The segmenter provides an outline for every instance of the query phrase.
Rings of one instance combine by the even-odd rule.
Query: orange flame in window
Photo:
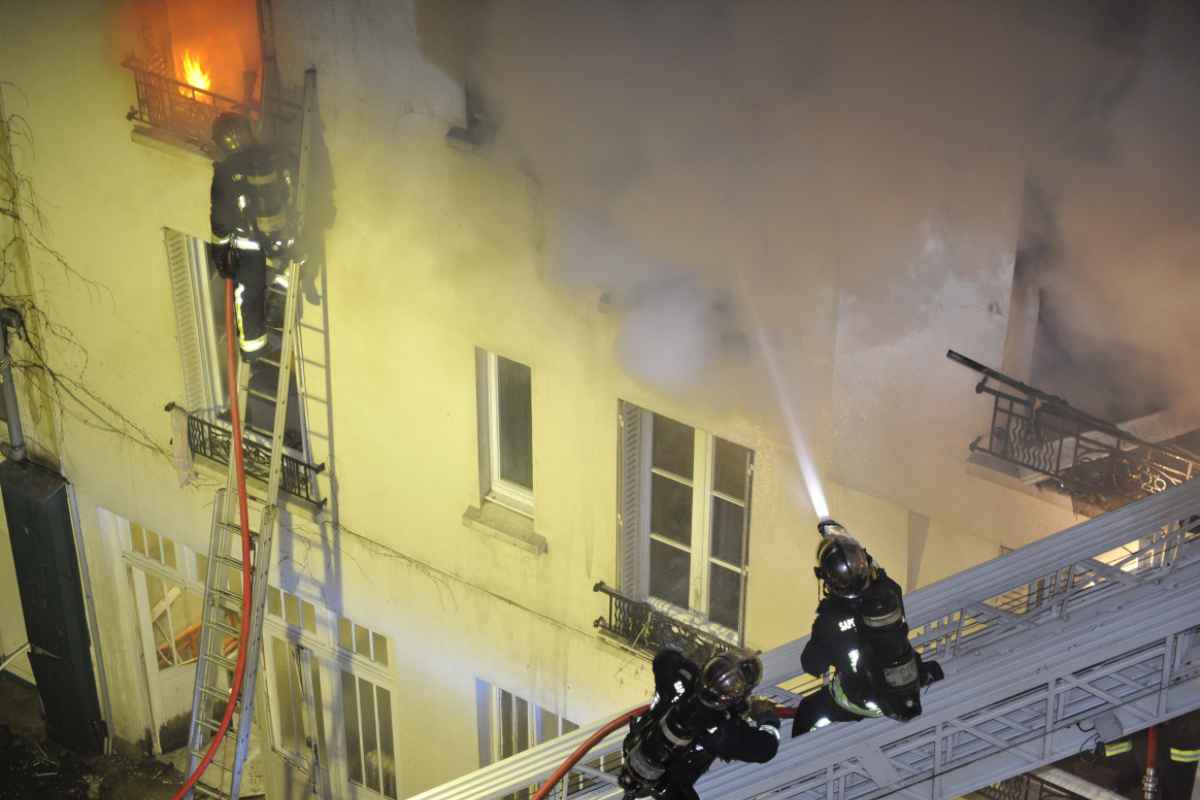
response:
[[[191,86],[198,89],[207,90],[211,89],[211,75],[203,69],[198,58],[194,58],[189,50],[185,50],[183,57],[184,80]]]

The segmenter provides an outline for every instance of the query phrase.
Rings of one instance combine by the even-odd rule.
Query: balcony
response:
[[[675,619],[653,607],[650,603],[633,599],[619,592],[601,581],[593,585],[593,590],[608,596],[608,614],[597,618],[592,625],[625,646],[649,658],[664,646],[674,646],[694,661],[702,664],[714,655],[727,651],[738,651],[736,646],[713,634]]]
[[[1192,454],[1173,447],[1146,442],[1111,422],[1094,417],[1070,405],[1066,400],[1031,387],[950,350],[947,357],[982,374],[975,392],[991,396],[993,402],[991,420],[987,434],[976,438],[969,446],[972,453],[983,454],[1019,474],[1031,474],[1071,497],[1077,512],[1093,516],[1183,483],[1200,473],[1200,463]]]
[[[228,467],[230,455],[232,434],[224,425],[207,420],[195,414],[187,414],[188,445],[193,457],[199,456]],[[284,453],[282,457],[280,490],[319,509],[324,507],[326,500],[318,497],[315,477],[325,470],[325,464],[313,465]],[[256,479],[264,483],[268,481],[270,469],[270,446],[244,435],[243,440],[243,456],[245,472],[248,478]]]
[[[131,107],[125,117],[139,125],[136,131],[153,139],[175,145],[212,159],[218,155],[211,139],[212,124],[219,114],[227,112],[240,113],[253,119],[271,121],[273,130],[298,134],[301,106],[285,100],[269,99],[263,104],[251,101],[242,101],[192,86],[154,68],[147,62],[130,55],[121,65],[133,72],[137,103]],[[283,135],[285,145],[290,137]]]

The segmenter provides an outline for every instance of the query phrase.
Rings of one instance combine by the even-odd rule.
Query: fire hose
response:
[[[240,697],[246,664],[245,657],[248,646],[251,611],[251,576],[250,567],[251,551],[240,417],[238,405],[238,356],[234,326],[234,287],[232,278],[226,278],[226,323],[228,391],[231,415],[232,433],[231,449],[234,458],[240,520],[242,552],[242,604],[238,656],[235,667],[233,681],[223,717],[207,750],[196,768],[171,800],[180,800],[189,793],[209,765],[227,733],[235,707]],[[197,679],[202,680],[204,676],[198,674]]]
[[[621,727],[630,720],[647,712],[650,706],[644,705],[625,713],[606,724],[591,735],[558,767],[531,798],[531,800],[544,800],[558,783],[590,750],[611,733]],[[795,709],[780,707],[776,710],[780,717],[786,719],[794,717]]]

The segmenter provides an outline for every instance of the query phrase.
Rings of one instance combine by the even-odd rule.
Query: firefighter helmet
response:
[[[253,140],[253,132],[249,119],[239,113],[225,112],[217,116],[213,123],[212,138],[220,150],[226,154],[231,154],[250,145]]]
[[[823,581],[828,592],[836,596],[851,599],[857,598],[872,583],[873,571],[870,559],[865,550],[841,525],[831,521],[824,521],[819,526],[822,536],[816,555],[817,565],[814,569],[816,576]]]
[[[713,657],[705,665],[701,672],[699,696],[702,702],[712,708],[728,708],[746,699],[761,679],[763,672],[762,662],[757,656],[743,655],[727,652]]]

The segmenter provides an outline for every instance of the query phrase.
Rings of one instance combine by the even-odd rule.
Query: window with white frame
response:
[[[202,240],[164,227],[164,238],[185,390],[184,403],[188,412],[218,419],[228,419],[228,395],[225,324],[225,280],[210,262],[205,244]],[[250,434],[268,437],[274,424],[274,404],[259,395],[273,398],[277,389],[278,365],[269,354],[253,365],[250,386],[251,392],[243,412],[244,421]],[[296,374],[293,370],[290,381],[284,444],[294,451],[302,451],[304,439],[302,415]]]
[[[621,481],[618,513],[621,532],[619,578],[622,592],[640,599],[648,599],[662,610],[740,643],[743,625],[754,452],[745,447],[667,417],[622,401],[619,412]]]
[[[534,505],[531,382],[531,367],[495,353],[477,350],[477,386],[481,489],[483,498],[525,515],[532,516]]]
[[[576,729],[577,725],[554,712],[530,702],[515,694],[482,680],[477,680],[477,717],[481,767],[517,754]],[[507,796],[502,800],[528,800],[535,787],[528,787]]]
[[[341,672],[343,709],[343,729],[345,737],[348,778],[353,783],[390,798],[397,798],[397,787],[391,691],[344,668]]]

